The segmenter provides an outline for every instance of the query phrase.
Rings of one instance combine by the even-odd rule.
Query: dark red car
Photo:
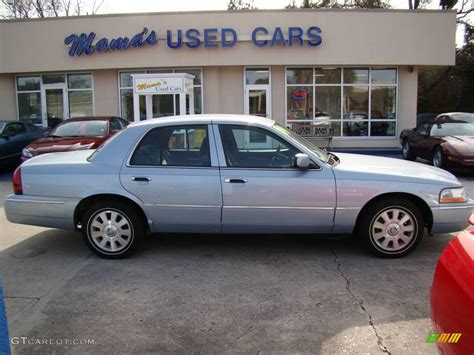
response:
[[[436,269],[431,290],[431,315],[434,331],[431,342],[436,342],[442,354],[474,354],[474,214],[468,222],[472,225],[455,237],[446,248],[439,259]]]
[[[44,138],[34,141],[23,149],[22,154],[22,160],[24,161],[35,156],[46,153],[61,152],[71,151],[85,149],[94,149],[99,146],[112,135],[129,125],[127,121],[118,117],[107,117],[86,117],[67,119],[58,125],[48,134]]]
[[[414,160],[418,157],[424,159],[430,160],[435,167],[446,168],[474,168],[474,125],[466,122],[453,120],[447,121],[438,120],[424,122],[420,124],[415,128],[411,130],[402,130],[400,137],[400,142],[402,146],[402,154],[404,159],[410,160]]]

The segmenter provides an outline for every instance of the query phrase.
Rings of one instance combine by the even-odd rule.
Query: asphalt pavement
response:
[[[12,351],[19,354],[40,353],[204,353],[279,353],[364,354],[437,354],[436,345],[424,343],[431,328],[429,305],[429,291],[437,258],[453,236],[447,235],[425,236],[418,249],[406,258],[389,260],[372,257],[351,238],[334,239],[306,236],[271,236],[153,235],[147,239],[139,252],[124,260],[103,260],[91,254],[82,241],[80,233],[12,224],[5,220],[3,197],[11,191],[10,180],[11,173],[0,173],[0,275],[2,279]],[[463,175],[459,177],[465,184],[470,195],[474,197],[474,176]]]

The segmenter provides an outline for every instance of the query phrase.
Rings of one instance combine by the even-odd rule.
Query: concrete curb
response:
[[[5,306],[3,292],[2,283],[0,279],[0,354],[5,355],[11,355],[10,348],[10,343],[9,339],[7,319]]]

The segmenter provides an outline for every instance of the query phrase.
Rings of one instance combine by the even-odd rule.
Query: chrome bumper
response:
[[[5,197],[5,213],[9,222],[16,223],[53,228],[66,229],[75,229],[74,220],[74,211],[80,199],[66,198],[56,198],[22,195],[16,195],[12,194]]]
[[[431,209],[433,214],[433,225],[431,229],[431,234],[439,234],[455,232],[460,231],[464,229],[468,226],[468,219],[471,214],[474,213],[474,201],[470,200],[469,202],[461,205],[457,204],[448,204],[450,205],[432,207]]]

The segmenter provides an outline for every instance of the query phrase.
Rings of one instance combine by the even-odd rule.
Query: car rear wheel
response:
[[[409,144],[407,141],[404,141],[402,147],[402,155],[405,160],[409,160],[413,161],[416,159],[416,155],[413,154],[410,149]]]
[[[83,231],[82,231],[85,242],[92,252],[104,258],[113,259],[123,258],[129,255],[136,249],[143,238],[145,230],[143,219],[136,209],[129,205],[118,201],[104,201],[93,205],[85,213],[82,220]]]
[[[433,152],[432,161],[433,166],[440,168],[442,168],[444,164],[443,157],[443,153],[442,148],[438,147],[436,147]]]
[[[424,231],[424,222],[422,214],[415,204],[410,201],[402,199],[385,199],[377,202],[368,207],[363,213],[358,230],[359,236],[373,254],[383,257],[391,258],[404,256],[409,254],[414,251],[421,241]]]

